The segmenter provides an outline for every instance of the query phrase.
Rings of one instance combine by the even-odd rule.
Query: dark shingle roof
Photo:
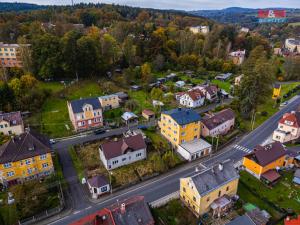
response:
[[[233,110],[229,108],[230,109],[225,109],[217,113],[210,117],[202,119],[202,123],[210,130],[214,129],[215,128],[229,120],[233,120],[231,119],[235,118],[235,114]]]
[[[231,161],[228,161],[221,164],[222,165],[222,169],[221,170],[219,164],[214,166],[191,177],[200,195],[204,195],[225,184],[231,181],[239,178],[239,176]]]
[[[46,154],[51,152],[51,147],[49,141],[49,139],[42,135],[31,131],[30,132],[26,132],[17,137],[15,137],[0,147],[0,163],[4,163],[13,162],[29,158],[40,155]]]
[[[225,225],[255,225],[255,223],[251,220],[252,219],[248,217],[250,216],[244,215],[242,216],[240,216],[236,218],[230,222]]]
[[[100,145],[100,147],[102,150],[106,159],[109,159],[117,157],[121,155],[126,154],[127,151],[135,151],[146,148],[146,144],[141,134],[139,134],[137,135],[128,137],[121,139],[117,141],[111,141]]]
[[[105,176],[101,175],[97,175],[93,177],[89,179],[88,178],[88,183],[89,183],[91,187],[96,187],[98,188],[108,185],[108,182]]]
[[[255,147],[254,151],[250,154],[245,157],[252,159],[260,165],[263,166],[265,166],[275,161],[281,157],[287,154],[287,153],[285,150],[283,145],[279,142],[273,142],[273,143],[263,146],[259,145]]]
[[[14,126],[21,125],[23,123],[21,113],[22,112],[18,111],[16,112],[4,113],[0,113],[0,123],[3,120],[8,122],[11,125],[9,126]]]
[[[86,99],[82,99],[70,101],[70,104],[74,113],[79,113],[83,112],[83,107],[85,104],[89,104],[92,105],[94,111],[101,108],[101,106],[100,102],[98,98],[84,98]]]
[[[177,108],[179,109],[175,109],[163,112],[165,114],[170,116],[180,125],[184,125],[189,124],[193,122],[200,121],[201,118],[200,115],[193,110],[189,109],[185,109]]]

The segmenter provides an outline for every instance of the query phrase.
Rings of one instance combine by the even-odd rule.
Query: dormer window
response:
[[[291,121],[285,120],[285,124],[291,126],[293,125],[293,122]]]

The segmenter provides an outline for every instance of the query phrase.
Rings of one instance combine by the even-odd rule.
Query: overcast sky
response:
[[[236,6],[242,7],[257,8],[280,7],[300,8],[300,0],[105,0],[101,1],[97,0],[74,0],[74,3],[78,3],[82,2],[86,3],[90,2],[99,3],[97,2],[106,3],[112,3],[126,5],[142,7],[156,8],[163,9],[175,9],[186,10],[209,9],[219,9]],[[50,4],[54,4],[61,5],[70,4],[72,0],[0,0],[0,2],[23,2],[41,4],[45,5]]]

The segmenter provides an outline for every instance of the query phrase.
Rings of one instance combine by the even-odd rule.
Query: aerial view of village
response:
[[[251,225],[300,225],[300,0],[217,0],[151,1],[103,0],[0,0],[0,225]]]

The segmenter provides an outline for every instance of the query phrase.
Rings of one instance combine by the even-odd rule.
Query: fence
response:
[[[179,191],[175,191],[177,192],[174,192],[157,200],[150,203],[149,205],[153,208],[157,208],[165,205],[172,200],[177,199],[179,199]]]

